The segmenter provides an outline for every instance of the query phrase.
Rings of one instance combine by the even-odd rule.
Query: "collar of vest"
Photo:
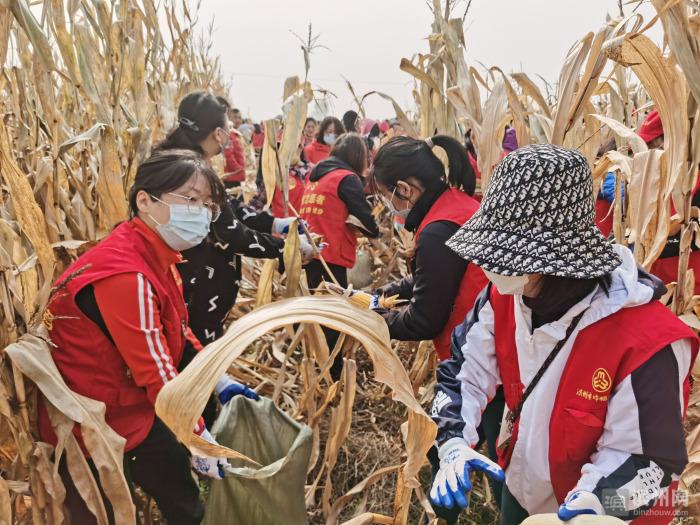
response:
[[[407,230],[414,232],[417,230],[434,204],[443,194],[447,190],[447,186],[446,186],[436,191],[425,191],[414,205],[406,219],[405,226]]]
[[[167,245],[158,234],[146,225],[140,218],[137,217],[128,222],[138,234],[143,237],[151,248],[154,256],[154,260],[158,266],[164,270],[168,270],[172,265],[182,262],[182,257],[179,251],[174,250]]]

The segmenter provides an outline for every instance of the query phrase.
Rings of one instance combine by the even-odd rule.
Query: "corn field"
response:
[[[108,523],[102,496],[71,429],[78,424],[118,523],[160,523],[154,504],[141,496],[133,504],[122,466],[124,441],[104,422],[104,405],[69,391],[53,363],[46,327],[53,321],[44,309],[55,277],[128,215],[125,195],[139,164],[176,120],[177,102],[188,92],[199,88],[230,95],[217,60],[187,1],[167,0],[158,7],[152,0],[4,0],[0,2],[0,115],[0,179],[0,523],[66,523],[63,508],[65,490],[56,466],[64,454],[77,487],[100,523]],[[466,128],[473,131],[483,191],[500,156],[504,126],[513,123],[520,145],[545,142],[581,149],[593,168],[596,191],[608,171],[616,172],[618,185],[613,208],[615,242],[634,246],[634,258],[648,270],[659,256],[669,235],[682,235],[678,277],[662,300],[689,325],[700,330],[700,297],[693,295],[695,277],[687,265],[692,244],[700,245],[697,209],[690,205],[700,163],[700,1],[650,0],[657,14],[651,21],[634,14],[625,19],[602,19],[601,27],[576,41],[565,58],[555,90],[543,92],[532,79],[535,73],[507,73],[496,66],[486,69],[469,65],[463,18],[453,16],[450,3],[432,0],[433,24],[426,30],[429,48],[396,64],[414,79],[415,111],[405,111],[385,93],[353,94],[362,115],[365,97],[376,95],[389,99],[405,132],[418,138],[443,133],[461,139]],[[310,297],[303,272],[296,229],[291,227],[284,253],[286,273],[278,275],[275,262],[245,261],[240,297],[226,335],[206,348],[158,397],[156,411],[185,445],[220,456],[241,458],[235,451],[201,442],[191,431],[218,378],[224,371],[255,388],[313,431],[313,446],[305,490],[310,523],[389,524],[437,522],[425,494],[428,472],[425,456],[437,431],[424,409],[432,399],[435,359],[431,343],[392,343],[382,319],[334,294]],[[275,144],[280,121],[265,121],[266,137],[261,159],[267,196],[279,187],[287,195],[286,174],[314,92],[307,80],[309,57],[304,49],[307,68],[303,81],[292,75],[280,90],[285,122],[280,147]],[[394,231],[384,211],[378,205],[382,236],[359,246],[372,272],[373,287],[407,274],[406,257],[413,245],[409,234]],[[695,386],[687,416],[687,441],[690,463],[680,482],[690,493],[685,523],[700,522],[700,391]],[[650,151],[635,132],[651,105],[659,111],[665,130],[665,149]],[[479,479],[475,487],[476,506],[459,523],[497,523],[497,517],[488,484]],[[59,440],[55,448],[37,440],[36,417],[38,402],[44,402]],[[346,358],[340,381],[330,378],[330,364],[341,351]],[[665,37],[661,48],[644,34],[653,25],[662,24]],[[342,332],[336,348],[328,348],[320,326]],[[614,136],[622,146],[596,159],[597,148]]]

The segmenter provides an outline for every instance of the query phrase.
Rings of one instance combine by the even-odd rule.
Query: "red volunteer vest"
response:
[[[291,174],[288,178],[289,190],[289,203],[293,206],[295,210],[300,211],[302,200],[304,193],[304,183],[297,177]],[[291,209],[285,215],[284,211],[284,200],[281,188],[275,190],[271,204],[271,208],[273,216],[279,218],[284,218],[292,215]]]
[[[698,351],[698,339],[691,329],[678,319],[657,300],[644,305],[623,309],[585,328],[578,333],[560,381],[551,416],[549,431],[549,458],[551,482],[558,502],[562,503],[569,491],[575,487],[581,476],[581,467],[589,462],[603,431],[610,394],[626,377],[666,346],[681,339],[691,339],[694,360]],[[524,391],[520,376],[515,337],[514,296],[501,296],[493,286],[490,299],[494,311],[494,326],[496,355],[507,406],[511,411],[516,407]],[[634,523],[667,524],[673,517],[673,502],[668,497],[664,505],[657,504],[648,514],[636,519]],[[509,449],[498,459],[502,467],[506,468],[517,438],[518,426],[516,422]],[[686,375],[684,389],[686,404],[689,396],[689,381]]]
[[[433,340],[438,356],[441,361],[448,359],[450,355],[451,335],[454,328],[463,322],[467,314],[471,310],[480,291],[487,285],[488,281],[482,270],[476,265],[469,263],[461,283],[455,300],[450,318],[439,335]],[[479,209],[479,203],[474,199],[458,189],[448,188],[433,204],[416,231],[415,240],[417,244],[421,233],[425,227],[434,222],[447,221],[461,226]]]
[[[325,175],[318,180],[310,183],[305,187],[301,203],[300,215],[308,224],[311,231],[323,235],[324,241],[329,245],[324,250],[322,255],[326,262],[347,268],[351,268],[355,265],[357,240],[353,231],[346,223],[349,213],[346,205],[338,195],[338,187],[341,181],[347,176],[357,176],[352,171],[338,168]]]
[[[56,282],[64,287],[52,297],[48,308],[53,317],[50,329],[50,338],[56,346],[53,352],[53,359],[68,387],[77,393],[106,403],[106,422],[120,435],[126,438],[126,452],[142,442],[150,430],[155,414],[154,406],[148,400],[145,389],[136,385],[119,351],[96,324],[85,315],[75,302],[76,294],[87,285],[108,277],[125,273],[139,272],[149,281],[159,304],[163,329],[175,368],[179,364],[184,349],[188,316],[179,281],[179,275],[166,271],[158,263],[148,239],[138,230],[147,226],[135,224],[136,219],[121,224],[105,239],[73,263]],[[40,432],[44,440],[56,444],[56,438],[43,405],[40,404]],[[78,425],[73,430],[81,443]]]

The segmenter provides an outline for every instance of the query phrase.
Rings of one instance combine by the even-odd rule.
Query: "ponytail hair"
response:
[[[427,191],[436,191],[447,185],[461,190],[469,195],[473,195],[476,187],[476,177],[464,147],[460,142],[446,135],[437,135],[430,138],[423,140],[402,136],[392,138],[380,148],[374,160],[371,175],[373,182],[380,183],[391,190],[396,187],[396,183],[414,177]],[[440,146],[447,154],[449,171],[446,175],[443,164],[433,151],[434,146]]]
[[[228,102],[223,97],[216,97],[210,93],[202,91],[191,92],[183,98],[178,107],[178,125],[170,131],[164,140],[154,148],[155,152],[176,149],[182,149],[194,151],[200,154],[205,154],[200,145],[214,130],[220,127],[225,128],[227,121],[227,110],[229,106]]]

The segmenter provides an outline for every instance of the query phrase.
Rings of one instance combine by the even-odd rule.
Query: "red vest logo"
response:
[[[598,368],[594,373],[592,379],[592,386],[595,391],[599,393],[604,393],[608,391],[612,385],[612,381],[608,372],[603,368]]]

